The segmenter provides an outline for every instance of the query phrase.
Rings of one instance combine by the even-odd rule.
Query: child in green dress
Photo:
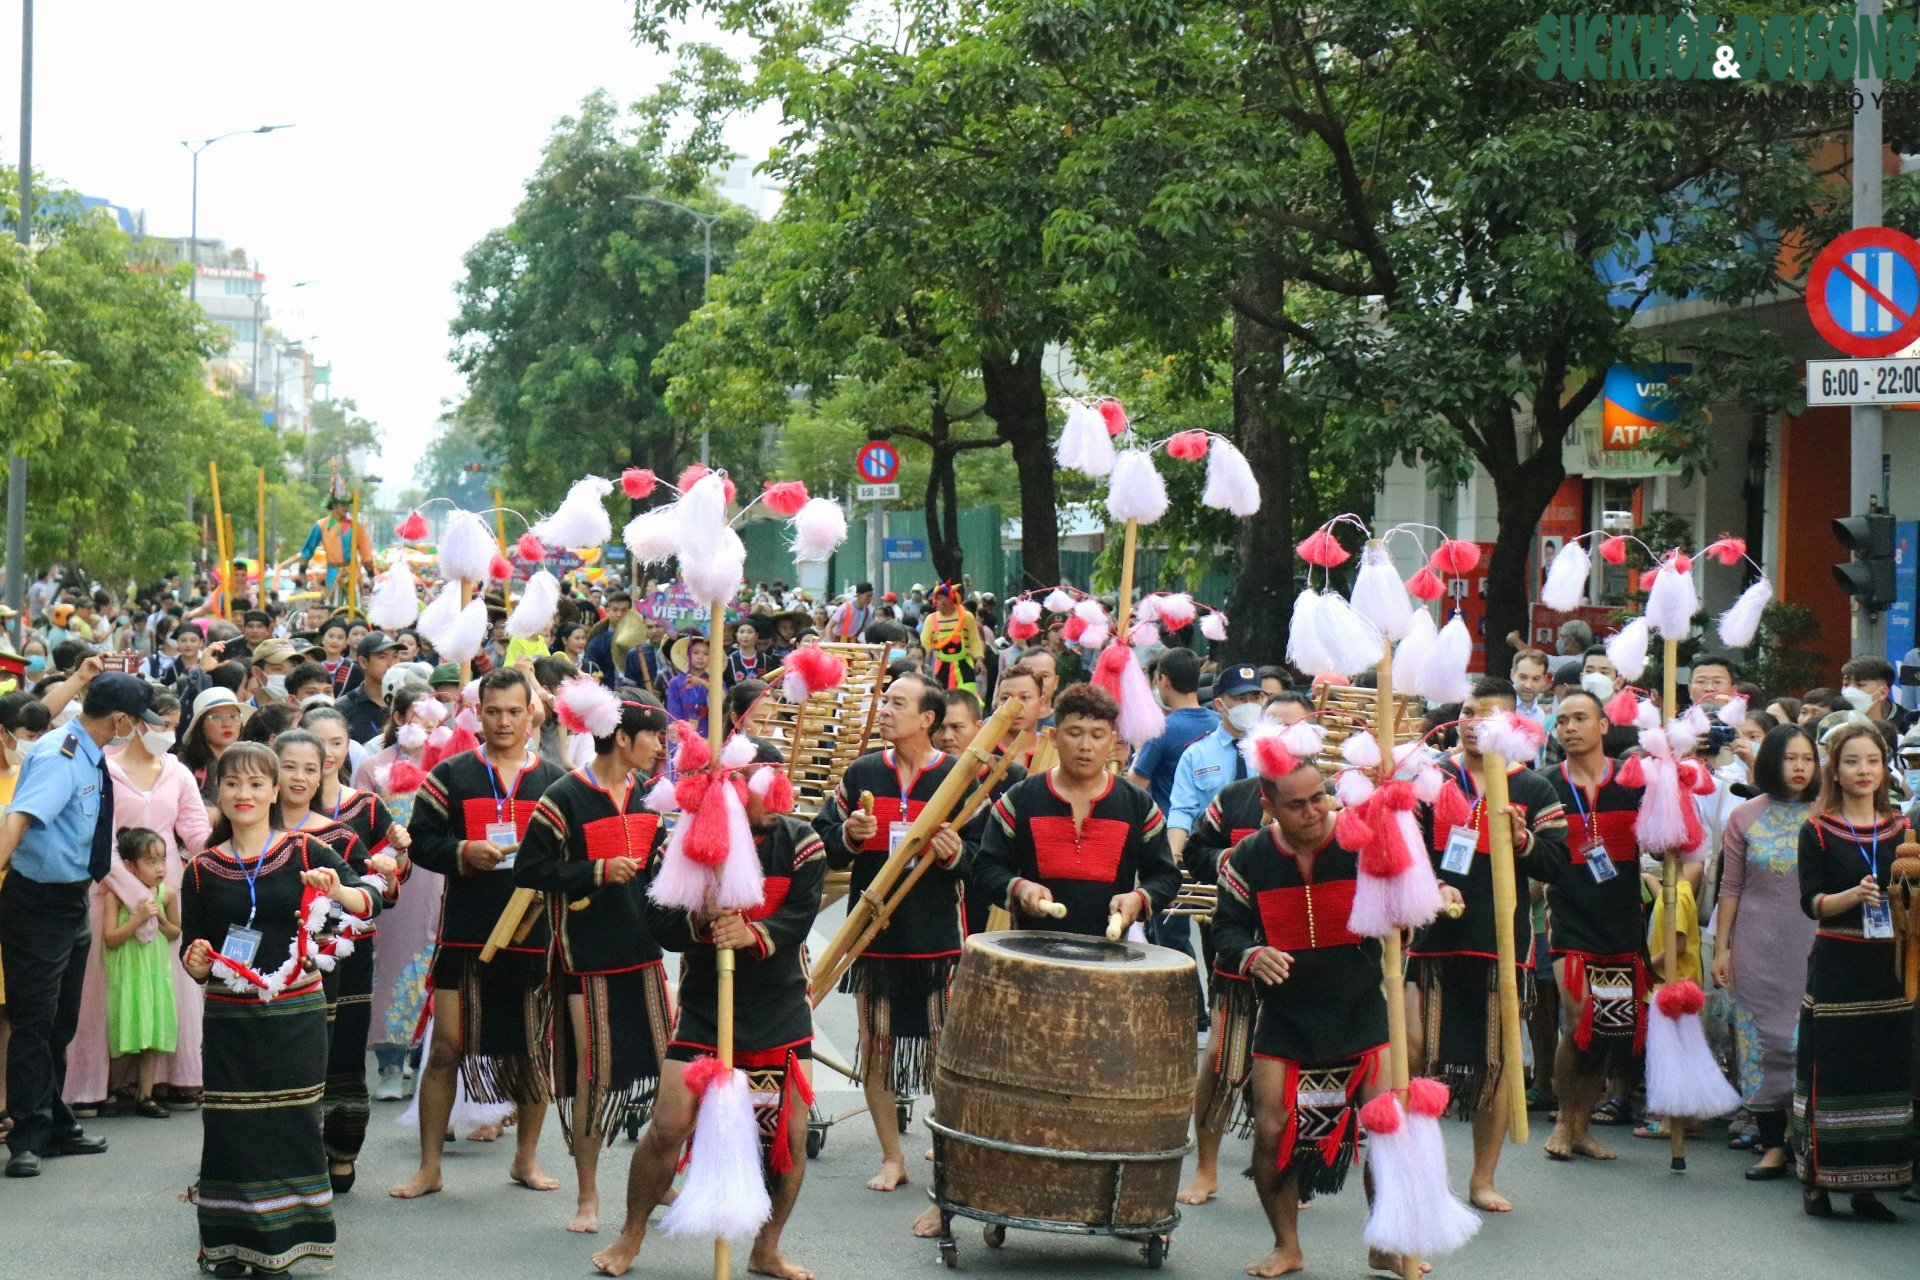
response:
[[[114,1059],[137,1056],[137,1099],[132,1113],[151,1118],[167,1118],[172,1113],[151,1096],[159,1057],[174,1052],[179,1030],[169,960],[180,931],[178,901],[165,890],[166,849],[162,836],[147,828],[126,828],[118,834],[117,850],[126,867],[154,895],[130,908],[112,895],[103,895],[107,1019],[109,1050]]]

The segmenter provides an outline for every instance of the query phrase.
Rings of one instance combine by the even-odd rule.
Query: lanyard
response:
[[[1479,829],[1482,797],[1475,791],[1468,768],[1463,761],[1458,767],[1457,780],[1460,788],[1471,802],[1470,811],[1470,823],[1477,836]]]
[[[1877,858],[1879,839],[1879,828],[1877,823],[1871,829],[1871,851],[1862,850],[1862,856],[1866,859],[1869,877],[1878,879]],[[1858,831],[1849,820],[1842,816],[1841,820],[1847,827],[1857,850],[1861,845],[1861,838]]]
[[[926,771],[938,767],[946,754],[936,749],[925,765],[915,771],[910,781],[901,781],[897,763],[894,767],[895,782],[899,789],[900,816],[902,821],[907,821],[909,814],[910,793],[917,784],[919,779]],[[897,762],[898,757],[896,752],[893,760]]]
[[[486,765],[490,788],[496,808],[496,821],[511,820],[511,804],[516,795],[520,780],[525,771],[525,761],[523,756],[520,768],[516,771],[512,785],[506,788],[506,795],[502,796],[499,784],[499,776],[490,758],[483,757],[483,761]]]
[[[1600,843],[1597,827],[1597,815],[1585,800],[1583,785],[1572,780],[1569,762],[1562,762],[1561,771],[1573,796],[1577,815],[1587,829],[1590,845]],[[1611,780],[1613,765],[1610,759],[1606,774],[1594,790],[1593,806],[1597,808],[1597,792]]]
[[[242,858],[237,843],[233,847],[234,858],[245,878],[249,892],[250,904],[249,913],[245,927],[251,929],[254,923],[257,912],[257,899],[256,882],[260,869],[274,844],[274,836],[269,828],[268,837],[262,848],[260,855],[253,862],[251,872],[248,868],[248,863]]]

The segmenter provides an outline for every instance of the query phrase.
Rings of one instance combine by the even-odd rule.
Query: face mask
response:
[[[269,674],[266,678],[266,690],[276,697],[285,697],[287,690],[285,674]]]
[[[1586,691],[1604,702],[1612,698],[1615,692],[1612,679],[1600,672],[1583,673],[1580,686]]]
[[[47,656],[35,654],[29,657],[26,664],[27,673],[38,674],[44,672],[47,668]]]
[[[141,737],[146,749],[155,756],[163,755],[170,751],[175,741],[175,733],[167,728],[142,731]]]
[[[1841,691],[1841,696],[1856,710],[1865,711],[1870,708],[1872,701],[1871,697],[1863,690],[1854,686],[1844,686]]]
[[[122,748],[129,744],[133,735],[130,728],[129,732],[123,735],[118,735],[111,738],[106,746],[111,749],[117,749]]]
[[[888,659],[890,663],[902,660],[907,656],[904,648],[890,648],[888,652]]]
[[[1227,713],[1228,724],[1241,733],[1248,732],[1259,724],[1263,715],[1262,708],[1256,703],[1240,703],[1232,708]]]

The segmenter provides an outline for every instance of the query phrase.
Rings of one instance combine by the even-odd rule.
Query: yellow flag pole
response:
[[[210,460],[208,465],[213,509],[215,552],[219,562],[219,576],[221,595],[221,614],[232,619],[234,591],[232,564],[228,552],[226,540],[226,526],[222,504],[217,461]]]
[[[1680,851],[1668,850],[1662,855],[1662,898],[1664,909],[1663,982],[1670,984],[1679,980],[1679,959],[1677,913]],[[1678,638],[1663,638],[1662,707],[1663,720],[1671,720],[1677,713]],[[1679,1117],[1665,1117],[1669,1132],[1671,1172],[1686,1171],[1686,1119]],[[1692,797],[1683,795],[1682,802],[1692,804]]]
[[[1125,524],[1122,565],[1118,601],[1118,628],[1114,634],[1117,642],[1125,646],[1132,612],[1131,596],[1134,582],[1138,523],[1138,519],[1129,519]]]
[[[350,616],[357,613],[359,563],[358,552],[360,537],[360,489],[356,486],[353,492],[351,515],[351,527],[346,531],[345,562],[344,570],[347,574],[347,603]]]
[[[257,473],[258,516],[256,529],[259,552],[258,556],[260,583],[256,605],[264,610],[267,604],[270,567],[268,559],[266,477],[265,470],[262,466]]]
[[[492,493],[496,528],[497,547],[502,558],[512,564],[508,554],[504,523],[504,511],[501,492],[496,488]],[[512,608],[511,586],[512,576],[510,571],[508,577],[502,584],[503,607],[508,610]]]

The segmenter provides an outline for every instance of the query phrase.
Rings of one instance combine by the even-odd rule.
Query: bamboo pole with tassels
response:
[[[1678,850],[1668,850],[1662,854],[1662,899],[1664,910],[1662,973],[1664,983],[1670,984],[1679,980],[1679,954],[1677,921],[1680,854]],[[1662,721],[1671,720],[1677,713],[1678,638],[1663,638],[1662,705]],[[1669,1127],[1670,1167],[1675,1173],[1686,1170],[1686,1119],[1679,1117],[1666,1117],[1665,1121]],[[1692,804],[1692,797],[1683,795],[1682,802]]]
[[[1529,1136],[1525,1092],[1523,1035],[1517,973],[1518,960],[1513,920],[1518,907],[1517,884],[1506,757],[1481,749],[1483,812],[1488,829],[1497,960],[1497,1000],[1501,1026],[1502,1069],[1501,1086],[1509,1108],[1509,1137],[1514,1143],[1525,1144]]]
[[[508,577],[501,585],[503,608],[510,611],[512,606],[511,585],[512,581],[511,560],[509,556],[504,523],[504,508],[500,490],[495,489],[492,493],[496,530],[497,547],[500,555],[509,565]]]
[[[234,596],[233,569],[226,542],[226,524],[223,511],[217,460],[208,463],[213,511],[215,554],[219,563],[218,577],[221,595],[221,614],[231,620],[234,612]]]
[[[345,561],[344,570],[347,574],[347,604],[349,616],[358,615],[358,579],[361,566],[358,557],[360,526],[361,492],[357,485],[352,495],[351,523],[345,534]]]
[[[1114,634],[1115,641],[1124,645],[1128,643],[1127,638],[1132,612],[1131,596],[1134,582],[1138,526],[1138,519],[1129,519],[1126,523],[1124,532],[1122,562],[1118,601],[1118,626]]]
[[[724,658],[720,639],[725,623],[725,604],[715,602],[710,611],[707,702],[709,746],[714,770],[719,770],[724,737],[724,698],[720,696],[724,678]],[[717,999],[716,1018],[716,1055],[722,1068],[731,1073],[734,1061],[735,956],[731,949],[716,948]],[[717,1236],[714,1242],[714,1280],[729,1280],[731,1247],[727,1239]]]

